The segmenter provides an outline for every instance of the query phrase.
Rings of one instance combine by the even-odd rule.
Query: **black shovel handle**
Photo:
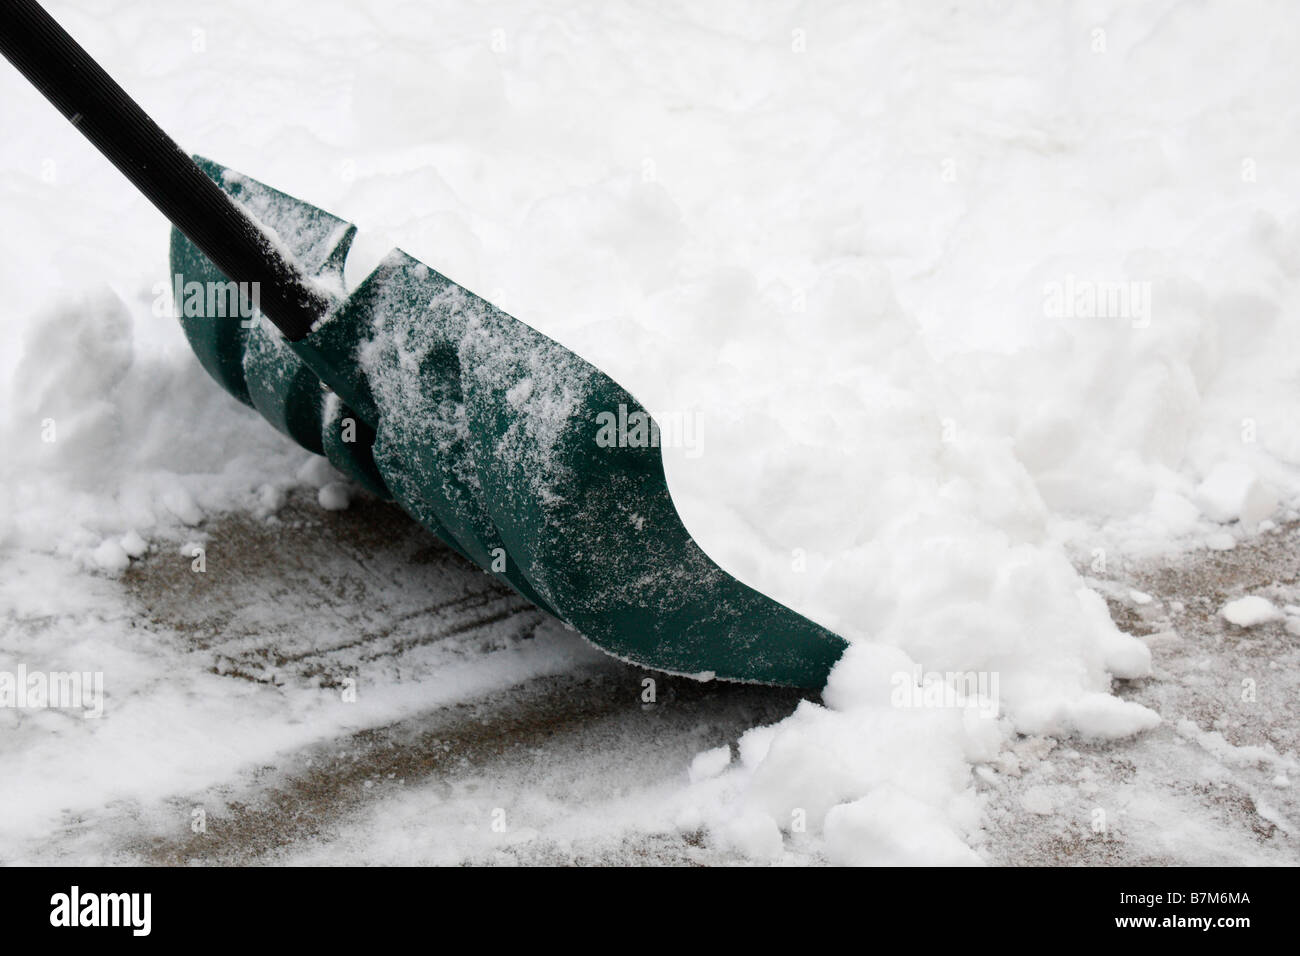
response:
[[[262,230],[193,161],[35,0],[4,0],[0,7],[0,52],[191,241],[232,281],[256,283],[261,311],[291,340],[304,338],[329,309],[329,300],[309,283],[297,267],[278,252]]]

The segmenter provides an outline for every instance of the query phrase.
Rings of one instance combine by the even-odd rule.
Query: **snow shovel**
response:
[[[698,677],[819,688],[846,645],[843,639],[733,578],[705,555],[681,522],[666,483],[655,422],[631,395],[584,359],[396,249],[355,289],[345,290],[342,269],[356,228],[328,213],[207,160],[187,156],[34,0],[9,0],[0,23],[0,51],[172,222],[171,261],[178,318],[201,364],[220,385],[305,448],[319,454],[376,494],[395,501],[443,542],[618,658],[655,670]],[[620,441],[599,440],[602,425],[617,420]]]

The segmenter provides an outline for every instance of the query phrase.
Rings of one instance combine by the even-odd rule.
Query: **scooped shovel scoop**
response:
[[[345,290],[342,274],[355,227],[315,207],[204,159],[190,160],[33,1],[15,0],[10,22],[0,28],[0,49],[172,220],[171,262],[178,318],[202,365],[220,385],[302,446],[323,456],[374,493],[393,500],[441,540],[612,655],[649,668],[694,676],[820,688],[846,645],[840,637],[738,581],[710,560],[688,534],[671,499],[657,442],[600,442],[600,425],[612,415],[657,430],[648,413],[619,385],[580,357],[397,249],[352,291]]]
[[[658,428],[633,397],[585,360],[402,252],[394,251],[304,339],[290,343],[267,321],[238,321],[220,297],[202,294],[229,281],[193,243],[175,230],[171,256],[181,323],[204,368],[235,397],[255,407],[280,430],[382,496],[392,498],[444,542],[617,657],[656,669],[693,675],[818,687],[845,646],[840,638],[727,575],[694,543],[673,506],[657,444],[597,441],[604,413]],[[341,288],[344,260],[355,230],[328,213],[204,160],[199,166],[257,220],[325,288]]]

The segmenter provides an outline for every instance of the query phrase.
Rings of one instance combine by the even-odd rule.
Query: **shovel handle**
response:
[[[283,256],[259,225],[246,215],[35,0],[5,0],[0,15],[0,52],[108,159],[186,236],[232,281],[256,283],[261,311],[291,340],[303,339],[331,308],[328,298],[311,284],[293,262]]]

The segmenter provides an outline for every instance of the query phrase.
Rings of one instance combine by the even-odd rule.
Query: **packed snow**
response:
[[[360,225],[351,282],[394,244],[604,369],[660,419],[698,421],[698,446],[663,450],[672,497],[697,542],[722,568],[851,641],[822,698],[678,764],[665,757],[647,782],[630,759],[626,785],[654,791],[618,824],[706,832],[720,846],[751,860],[809,859],[852,864],[979,864],[990,840],[978,772],[1002,774],[1026,739],[1089,747],[1141,736],[1162,722],[1154,708],[1114,695],[1116,682],[1151,678],[1156,645],[1119,630],[1098,587],[1108,568],[1198,549],[1227,551],[1296,517],[1300,499],[1300,133],[1293,48],[1300,8],[1265,2],[934,3],[616,4],[543,2],[466,5],[49,0],[48,8],[183,145]],[[244,683],[207,672],[155,627],[135,628],[120,576],[153,554],[206,565],[204,522],[231,513],[273,521],[291,493],[308,489],[323,510],[346,509],[360,493],[226,396],[199,368],[168,309],[167,224],[7,65],[0,69],[0,208],[4,209],[6,318],[0,333],[0,669],[104,671],[108,698],[100,721],[1,708],[0,854],[86,808],[198,789],[291,748],[589,661],[578,638],[557,633],[523,651],[412,680],[390,675],[361,711],[338,715],[321,688]],[[1266,598],[1248,595],[1221,608],[1228,622],[1250,629],[1285,616]],[[1041,786],[1020,798],[1027,815],[1052,815],[1063,795]],[[1222,736],[1178,723],[1178,735],[1237,760]],[[1287,783],[1295,755],[1248,751]],[[419,819],[408,794],[389,836]]]

